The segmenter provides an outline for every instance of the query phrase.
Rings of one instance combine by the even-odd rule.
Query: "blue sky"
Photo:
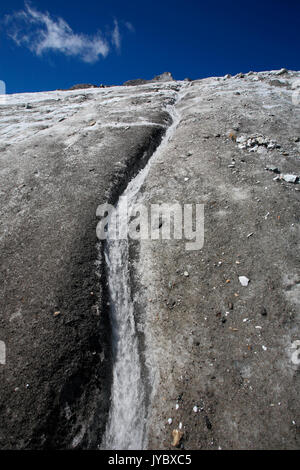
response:
[[[300,70],[300,41],[299,36],[300,0],[205,0],[153,0],[149,2],[116,0],[93,1],[71,0],[34,0],[26,3],[22,0],[2,0],[0,7],[0,80],[5,81],[8,93],[48,90],[71,87],[75,83],[121,84],[126,80],[136,78],[150,78],[165,71],[170,71],[176,79],[198,78],[243,72],[276,69],[283,67],[295,70]]]

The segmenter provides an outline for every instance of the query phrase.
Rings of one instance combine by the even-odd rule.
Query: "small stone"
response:
[[[268,166],[270,167],[266,167],[265,170],[273,172],[279,174],[280,172],[280,170],[275,166]]]
[[[184,271],[184,275],[185,277],[189,277],[189,273],[186,271]]]
[[[178,447],[183,436],[183,434],[180,430],[176,429],[175,428],[172,432],[172,437],[173,439],[171,445],[174,447]]]
[[[194,405],[193,410],[196,414],[198,410],[198,408],[199,407],[195,406]]]
[[[289,174],[283,174],[285,175],[281,175],[281,179],[282,179],[287,182],[290,183],[296,183],[299,177],[297,176],[299,175]]]
[[[239,276],[239,279],[240,283],[243,287],[247,287],[250,281],[246,276]]]
[[[243,144],[247,142],[247,137],[242,135],[242,136],[237,137],[236,142],[239,143]]]
[[[168,420],[168,424],[171,425],[173,420],[171,419],[173,418],[169,418]]]
[[[265,352],[267,349],[267,347],[263,345],[262,348]]]

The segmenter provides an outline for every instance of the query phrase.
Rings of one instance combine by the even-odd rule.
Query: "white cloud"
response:
[[[131,22],[126,21],[125,24],[125,25],[130,32],[135,32],[135,29]]]
[[[48,51],[55,51],[60,52],[68,56],[76,56],[86,63],[94,63],[99,60],[100,56],[106,57],[110,50],[110,44],[108,40],[102,37],[100,32],[93,36],[74,33],[72,29],[64,19],[60,18],[52,18],[47,11],[45,14],[37,10],[27,3],[25,3],[25,9],[11,15],[7,15],[5,21],[9,28],[9,36],[20,46],[26,46],[34,53],[39,56]],[[115,19],[113,31],[110,34],[112,44],[118,50],[120,50],[121,44],[121,37],[118,23]],[[128,30],[131,27],[127,26]]]
[[[117,20],[115,20],[114,23],[114,28],[112,34],[112,41],[117,50],[120,50],[121,46],[121,38],[120,34],[119,27]]]

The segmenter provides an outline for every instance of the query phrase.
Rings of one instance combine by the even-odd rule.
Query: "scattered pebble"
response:
[[[239,279],[240,283],[243,287],[247,287],[250,281],[246,276],[239,276]]]
[[[171,425],[173,421],[172,418],[169,418],[168,420],[168,424]]]
[[[172,432],[172,437],[173,439],[171,445],[174,447],[178,447],[183,436],[183,434],[180,430],[176,429],[175,428]]]
[[[298,175],[290,174],[282,174],[280,178],[285,181],[289,183],[295,183],[299,180],[299,176]]]
[[[195,406],[194,405],[193,410],[196,414],[198,410],[198,408],[199,407]]]
[[[268,166],[270,167],[266,167],[265,170],[270,171],[276,173],[278,173],[279,175],[280,171],[278,168],[279,167],[274,166]]]

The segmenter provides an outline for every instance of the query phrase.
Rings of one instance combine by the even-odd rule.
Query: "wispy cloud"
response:
[[[121,49],[121,38],[120,34],[119,25],[116,19],[114,22],[114,28],[112,34],[112,41],[114,45],[118,51]]]
[[[135,29],[131,22],[126,21],[125,23],[124,23],[127,28],[130,32],[135,32]]]
[[[61,18],[52,18],[48,12],[41,12],[25,1],[25,9],[6,16],[5,21],[8,28],[8,33],[17,45],[27,47],[38,56],[42,56],[46,52],[50,51],[59,52],[68,56],[78,57],[81,60],[87,63],[94,63],[98,61],[100,57],[106,57],[113,46],[119,51],[121,47],[121,36],[117,20],[114,21],[114,26],[107,38],[103,37],[100,31],[93,36],[80,33],[75,33],[65,20]]]

